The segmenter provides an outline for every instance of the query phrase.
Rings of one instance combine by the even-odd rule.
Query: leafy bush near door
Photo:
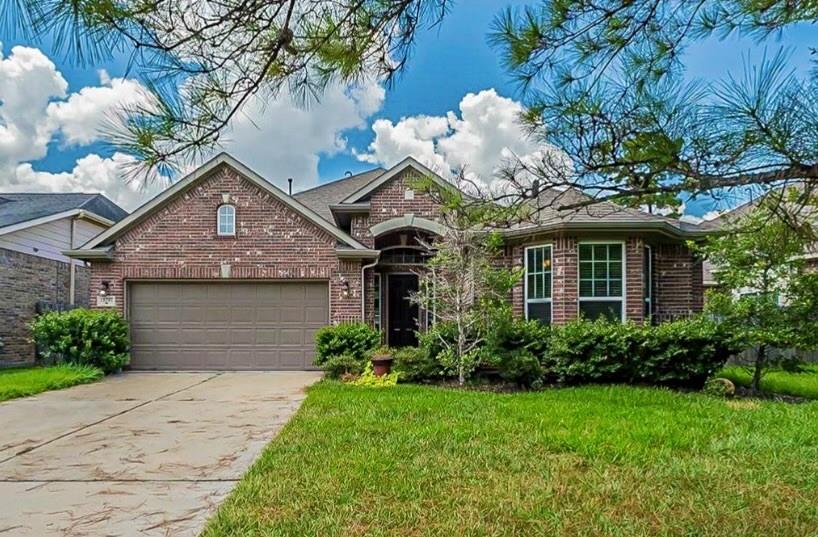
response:
[[[129,360],[129,334],[127,322],[117,312],[85,309],[76,309],[64,312],[50,312],[39,315],[31,324],[33,338],[45,359],[52,361],[94,366],[109,374],[126,365]]]
[[[316,334],[316,356],[314,363],[326,371],[328,376],[336,378],[346,373],[358,374],[362,372],[373,351],[379,346],[381,337],[379,332],[366,324],[362,323],[344,323],[342,324],[323,327]]]
[[[418,347],[407,347],[398,349],[394,351],[394,370],[399,372],[401,382],[426,382],[432,380],[439,379],[444,376],[444,371],[442,366],[435,356],[431,355],[427,347],[422,346]],[[421,340],[425,336],[421,336]]]

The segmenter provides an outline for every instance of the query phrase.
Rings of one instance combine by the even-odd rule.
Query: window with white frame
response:
[[[226,204],[224,205],[220,205],[217,210],[217,232],[219,236],[230,236],[235,235],[235,207],[232,205]]]
[[[552,275],[552,249],[550,245],[543,245],[525,248],[525,267],[526,271],[525,282],[525,314],[527,319],[535,319],[549,325],[551,321]]]
[[[579,311],[582,317],[592,320],[603,318],[621,321],[624,317],[624,245],[620,242],[615,243],[579,243]]]

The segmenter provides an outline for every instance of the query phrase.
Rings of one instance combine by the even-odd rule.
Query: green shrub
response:
[[[366,362],[349,355],[332,356],[324,362],[321,367],[325,372],[327,377],[336,379],[348,374],[357,375],[362,373]]]
[[[376,330],[364,323],[346,323],[337,325],[324,327],[317,331],[315,338],[316,344],[316,356],[314,364],[321,366],[332,357],[349,356],[359,361],[362,365],[370,356],[372,351],[380,345],[380,333]]]
[[[110,373],[127,364],[129,360],[129,338],[127,322],[116,312],[105,310],[76,309],[64,312],[50,312],[39,315],[31,324],[34,340],[45,358],[58,363],[64,362],[97,367],[106,373]]]
[[[737,351],[718,323],[703,316],[689,319],[682,319],[661,324],[644,331],[644,339],[641,346],[640,358],[635,364],[634,381],[647,383],[680,387],[701,388],[711,375],[722,368],[730,356]]]
[[[438,322],[426,331],[418,332],[418,347],[424,351],[430,358],[437,361],[439,355],[445,351],[447,347],[443,344],[443,340],[450,345],[455,345],[457,334],[456,326],[452,323],[448,322]]]
[[[703,316],[682,319],[653,326],[641,326],[631,323],[614,323],[601,320],[594,322],[579,320],[552,329],[552,336],[544,364],[547,377],[560,382],[573,384],[602,382],[650,384],[680,387],[701,388],[708,377],[721,368],[729,357],[737,350],[729,337],[718,323]]]
[[[497,365],[498,374],[505,380],[516,383],[519,385],[529,387],[541,383],[545,372],[541,359],[525,348],[519,348],[515,350],[507,351],[500,355],[499,361]]]
[[[542,380],[545,371],[542,364],[547,351],[550,339],[550,327],[534,320],[529,321],[514,318],[509,315],[494,319],[486,336],[485,344],[481,351],[481,364],[485,366],[494,367],[501,378],[525,386],[529,386]]]
[[[578,320],[553,328],[548,352],[545,359],[546,376],[559,382],[572,384],[581,383],[610,382],[628,382],[632,380],[635,363],[638,359],[639,348],[645,329],[631,323],[616,323],[600,320],[593,322]]]
[[[429,355],[425,349],[421,348],[406,347],[395,350],[393,355],[394,359],[393,369],[399,372],[401,381],[412,382],[423,382],[442,377],[442,368],[439,362]]]

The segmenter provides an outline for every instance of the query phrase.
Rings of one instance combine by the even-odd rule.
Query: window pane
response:
[[[615,297],[622,296],[622,279],[617,279],[615,280],[610,280],[609,285],[609,296]]]
[[[550,272],[545,274],[543,279],[544,281],[544,297],[551,298],[551,274]]]
[[[580,279],[591,279],[593,276],[593,264],[589,262],[580,262]]]
[[[551,303],[530,303],[526,306],[528,307],[528,319],[534,320],[538,320],[546,324],[550,324],[551,320]]]
[[[594,245],[594,260],[597,261],[603,260],[601,261],[607,260],[608,256],[608,245]]]
[[[614,260],[620,260],[621,262],[622,256],[622,244],[612,244],[608,245],[609,259]]]
[[[534,272],[535,269],[534,250],[528,250],[527,253],[527,270],[529,273]]]
[[[592,245],[583,244],[579,246],[579,256],[581,261],[590,261],[592,258]]]
[[[607,287],[607,280],[594,280],[593,291],[593,296],[602,297],[608,296]]]
[[[598,262],[594,264],[594,273],[593,277],[598,280],[601,279],[606,279],[608,275],[607,272],[607,263],[602,262],[602,263]]]
[[[614,278],[622,278],[622,268],[621,261],[617,261],[615,262],[609,263],[608,267],[609,271],[609,277]]]
[[[585,297],[593,296],[592,292],[593,284],[592,280],[580,280],[580,296]]]
[[[612,321],[621,321],[621,301],[580,301],[580,314],[585,318],[589,320],[594,320],[602,318]]]

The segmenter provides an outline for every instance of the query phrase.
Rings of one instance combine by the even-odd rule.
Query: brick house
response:
[[[0,342],[0,367],[32,362],[35,356],[27,325],[40,307],[88,306],[90,272],[85,262],[68,258],[62,251],[83,244],[128,214],[101,194],[65,193],[0,193]]]
[[[314,332],[325,324],[364,320],[383,332],[385,342],[391,346],[412,345],[427,316],[406,298],[419,287],[416,272],[428,255],[417,238],[432,238],[444,233],[437,207],[430,197],[411,188],[414,177],[427,176],[448,184],[411,157],[388,170],[375,169],[289,196],[230,156],[222,153],[124,219],[68,255],[91,263],[90,305],[115,308],[128,318],[132,329],[132,367],[154,369],[300,369],[312,367]],[[515,311],[522,316],[560,324],[584,314],[639,322],[691,315],[702,308],[702,268],[685,243],[701,235],[699,229],[676,220],[603,204],[566,215],[544,208],[531,223],[506,230],[506,261],[526,268],[526,275],[511,297]]]

